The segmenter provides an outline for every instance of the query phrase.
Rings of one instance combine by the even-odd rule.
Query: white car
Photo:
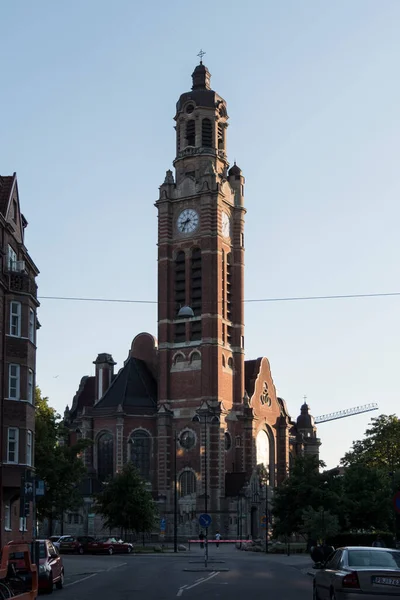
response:
[[[394,600],[400,597],[400,551],[388,548],[370,547],[344,547],[336,550],[326,563],[319,565],[314,576],[313,595],[313,600]]]
[[[52,536],[49,538],[58,551],[60,550],[60,544],[61,540],[70,536]]]

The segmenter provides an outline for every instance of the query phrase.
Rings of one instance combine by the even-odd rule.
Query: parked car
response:
[[[52,536],[48,538],[59,551],[59,549],[61,540],[66,537],[69,537],[67,536],[62,536],[56,535],[58,536]]]
[[[38,564],[38,587],[40,591],[46,591],[48,594],[53,592],[54,584],[58,589],[62,589],[64,582],[64,568],[61,556],[50,540],[42,539],[30,544],[30,548],[31,558],[35,555],[33,551],[33,544],[35,544],[36,556],[36,561]],[[9,562],[14,564],[16,572],[19,578],[23,579],[28,584],[32,574],[26,572],[24,556],[22,552],[10,553]]]
[[[90,543],[88,551],[94,553],[107,553],[111,555],[115,553],[131,553],[133,550],[133,545],[129,543],[118,540],[112,537],[106,537],[102,538],[99,538]]]
[[[400,597],[400,551],[386,548],[372,547],[344,547],[336,550],[326,563],[316,565],[317,569],[314,577],[313,590],[313,600],[352,600],[356,598],[368,600],[373,598],[377,600],[393,600]]]
[[[79,537],[71,536],[64,536],[60,540],[60,553],[69,553],[67,552],[83,554],[89,551],[90,544],[96,539],[91,536],[77,536]]]

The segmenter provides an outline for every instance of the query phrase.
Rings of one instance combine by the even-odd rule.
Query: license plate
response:
[[[372,577],[372,583],[375,584],[383,585],[394,586],[400,587],[400,578],[393,577],[389,577],[375,576],[376,577]]]

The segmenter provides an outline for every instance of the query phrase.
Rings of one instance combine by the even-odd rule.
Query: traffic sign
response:
[[[160,529],[163,533],[165,531],[166,527],[166,519],[164,518],[163,517],[160,521]]]
[[[396,512],[400,514],[400,491],[395,494],[393,499],[394,507],[396,511]]]
[[[261,516],[261,519],[260,519],[262,527],[264,527],[265,529],[266,525],[266,516],[265,515]]]
[[[206,513],[199,515],[199,523],[201,527],[207,528],[211,525],[212,521],[212,519],[210,515]]]

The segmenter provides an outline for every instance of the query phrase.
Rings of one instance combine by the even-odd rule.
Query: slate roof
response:
[[[155,413],[157,406],[157,383],[144,361],[131,356],[119,372],[106,392],[100,401],[96,404],[95,409],[101,409],[113,407],[117,408],[120,404],[128,413],[141,414]]]
[[[92,407],[94,403],[95,395],[95,376],[86,376],[81,379],[80,385],[78,390],[74,397],[70,412],[70,417],[72,421],[77,415],[78,410],[82,410],[83,407]]]
[[[15,176],[15,174],[11,176],[0,176],[0,213],[5,216],[10,196]]]

